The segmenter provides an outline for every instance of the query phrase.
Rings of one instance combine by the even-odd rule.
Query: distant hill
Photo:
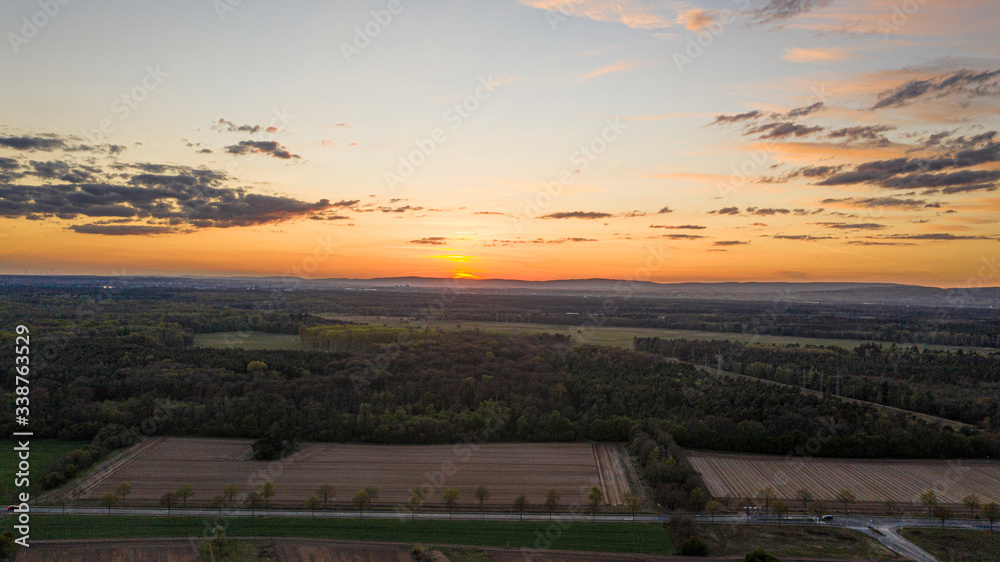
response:
[[[119,277],[101,276],[28,276],[0,275],[0,287],[24,286],[49,287],[105,287],[118,290],[130,287],[168,287],[192,289],[271,290],[437,290],[542,293],[564,293],[606,295],[625,294],[650,298],[702,299],[736,301],[773,300],[780,299],[790,302],[881,304],[942,307],[1000,308],[1000,287],[969,289],[945,289],[912,285],[885,283],[815,282],[796,283],[792,282],[661,283],[594,278],[590,279],[535,281],[500,279],[458,279],[415,277],[401,277],[366,279],[346,279],[342,278],[308,279],[273,277],[207,277],[185,276],[168,277],[152,276]]]

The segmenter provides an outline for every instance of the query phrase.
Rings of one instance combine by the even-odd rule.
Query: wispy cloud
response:
[[[674,18],[665,14],[661,3],[637,0],[519,0],[522,5],[546,11],[568,17],[579,17],[601,22],[618,23],[634,29],[657,29],[669,27],[673,24]]]
[[[787,50],[782,56],[783,59],[790,62],[813,63],[819,63],[845,60],[855,58],[855,54],[844,48],[814,48],[814,49],[794,47]]]
[[[582,81],[587,81],[604,75],[622,72],[643,66],[641,63],[634,61],[618,61],[592,71],[586,74],[582,77]]]

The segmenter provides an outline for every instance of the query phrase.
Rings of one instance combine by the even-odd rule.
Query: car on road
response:
[[[823,515],[822,518],[823,521],[831,521],[835,518],[831,515]]]

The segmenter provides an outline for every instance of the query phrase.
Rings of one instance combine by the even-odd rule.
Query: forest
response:
[[[865,344],[850,350],[838,346],[818,347],[754,345],[726,341],[661,340],[657,338],[635,338],[634,348],[758,378],[830,392],[853,398],[963,422],[993,431],[1000,428],[1000,353],[982,354],[902,347]]]

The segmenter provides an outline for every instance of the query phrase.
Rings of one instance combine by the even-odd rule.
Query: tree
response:
[[[370,493],[364,489],[357,492],[354,497],[352,502],[355,508],[359,509],[359,518],[363,518],[363,513],[366,507],[371,503],[372,499]]]
[[[921,495],[920,498],[921,505],[927,508],[928,512],[928,516],[930,516],[934,507],[937,505],[937,498],[936,493],[932,490],[928,490]]]
[[[126,496],[130,494],[132,489],[132,485],[126,482],[121,482],[115,490],[115,494],[121,498],[121,502],[123,507],[125,507],[125,500]]]
[[[513,504],[513,510],[520,512],[520,519],[523,520],[523,513],[528,505],[528,501],[525,495],[521,493],[515,500]]]
[[[844,504],[844,509],[845,513],[849,513],[849,505],[857,500],[851,491],[845,489],[838,492],[835,498],[836,499]]]
[[[940,505],[935,507],[933,511],[935,517],[941,521],[943,527],[946,521],[953,517],[953,513],[952,509],[944,505]]]
[[[988,520],[990,523],[990,529],[992,532],[994,523],[1000,519],[1000,506],[995,502],[991,502],[982,506],[981,511],[981,516]]]
[[[332,484],[328,483],[324,483],[318,488],[317,492],[317,496],[322,502],[322,507],[324,510],[327,509],[329,499],[336,495],[336,489]]]
[[[746,555],[744,559],[745,562],[780,562],[780,559],[762,550],[757,549],[751,552]]]
[[[255,514],[255,510],[261,507],[262,501],[262,497],[259,491],[253,490],[249,492],[244,500],[244,507],[247,507],[251,509],[251,516],[253,517]]]
[[[379,498],[380,492],[379,488],[373,485],[369,485],[364,488],[364,491],[368,494],[371,505]]]
[[[275,488],[273,484],[269,481],[265,481],[260,487],[258,491],[259,495],[263,499],[265,503],[265,507],[269,507],[269,499],[274,496],[275,492]]]
[[[721,510],[721,504],[715,500],[711,500],[706,503],[706,510],[711,517],[714,524],[714,518]]]
[[[640,509],[640,501],[638,497],[634,493],[630,492],[626,492],[623,496],[623,500],[625,504],[632,516],[632,520],[634,521],[636,512]]]
[[[428,491],[421,486],[416,486],[411,492],[408,503],[415,518],[415,513],[426,498]]]
[[[974,517],[976,512],[980,506],[980,500],[978,496],[974,494],[971,494],[964,497],[962,501],[965,506],[970,509],[970,517]]]
[[[101,507],[106,507],[108,510],[108,515],[110,516],[111,509],[117,502],[117,496],[112,493],[108,493],[101,497],[100,502]]]
[[[799,490],[795,494],[795,498],[802,502],[803,510],[805,514],[808,510],[808,504],[814,499],[812,494],[810,490],[804,488]]]
[[[770,486],[766,486],[757,491],[757,498],[764,503],[765,511],[770,511],[770,504],[776,497],[776,493],[774,489]]]
[[[772,511],[778,518],[780,522],[784,516],[788,514],[790,510],[789,505],[784,501],[780,499],[774,499],[772,507]]]
[[[314,518],[315,516],[315,511],[322,505],[322,501],[316,496],[312,496],[304,502],[304,508],[311,511]]]
[[[186,504],[187,500],[193,497],[194,493],[194,489],[192,485],[188,484],[183,484],[178,487],[176,494],[177,498],[181,499],[183,503],[183,507],[186,508]]]
[[[592,520],[594,516],[595,516],[600,505],[604,501],[604,497],[603,493],[599,487],[595,486],[589,491],[588,498],[592,513]]]
[[[546,494],[545,503],[545,510],[550,514],[550,521],[554,512],[557,508],[561,497],[558,491],[554,489],[550,489]]]
[[[222,507],[226,505],[226,501],[224,495],[220,493],[212,497],[209,504],[209,508],[217,508],[221,516]]]
[[[897,513],[897,507],[894,501],[887,499],[884,503],[884,510],[887,515],[893,515]]]
[[[178,498],[176,494],[172,492],[168,492],[163,494],[159,500],[159,505],[166,508],[168,511],[168,515],[170,514],[170,510],[175,504]]]
[[[456,505],[460,495],[459,490],[455,488],[449,488],[442,491],[442,500],[444,504],[449,510],[449,518],[451,518],[454,508]]]
[[[813,515],[817,517],[822,517],[826,511],[826,506],[824,501],[817,500],[810,502],[809,507],[809,512]]]
[[[475,489],[474,494],[481,511],[485,511],[485,504],[489,497],[489,491],[487,487],[483,486],[479,486]],[[485,512],[482,516],[485,517]]]
[[[241,491],[240,487],[235,484],[227,484],[223,489],[222,494],[227,500],[227,505],[231,507],[235,498]]]

